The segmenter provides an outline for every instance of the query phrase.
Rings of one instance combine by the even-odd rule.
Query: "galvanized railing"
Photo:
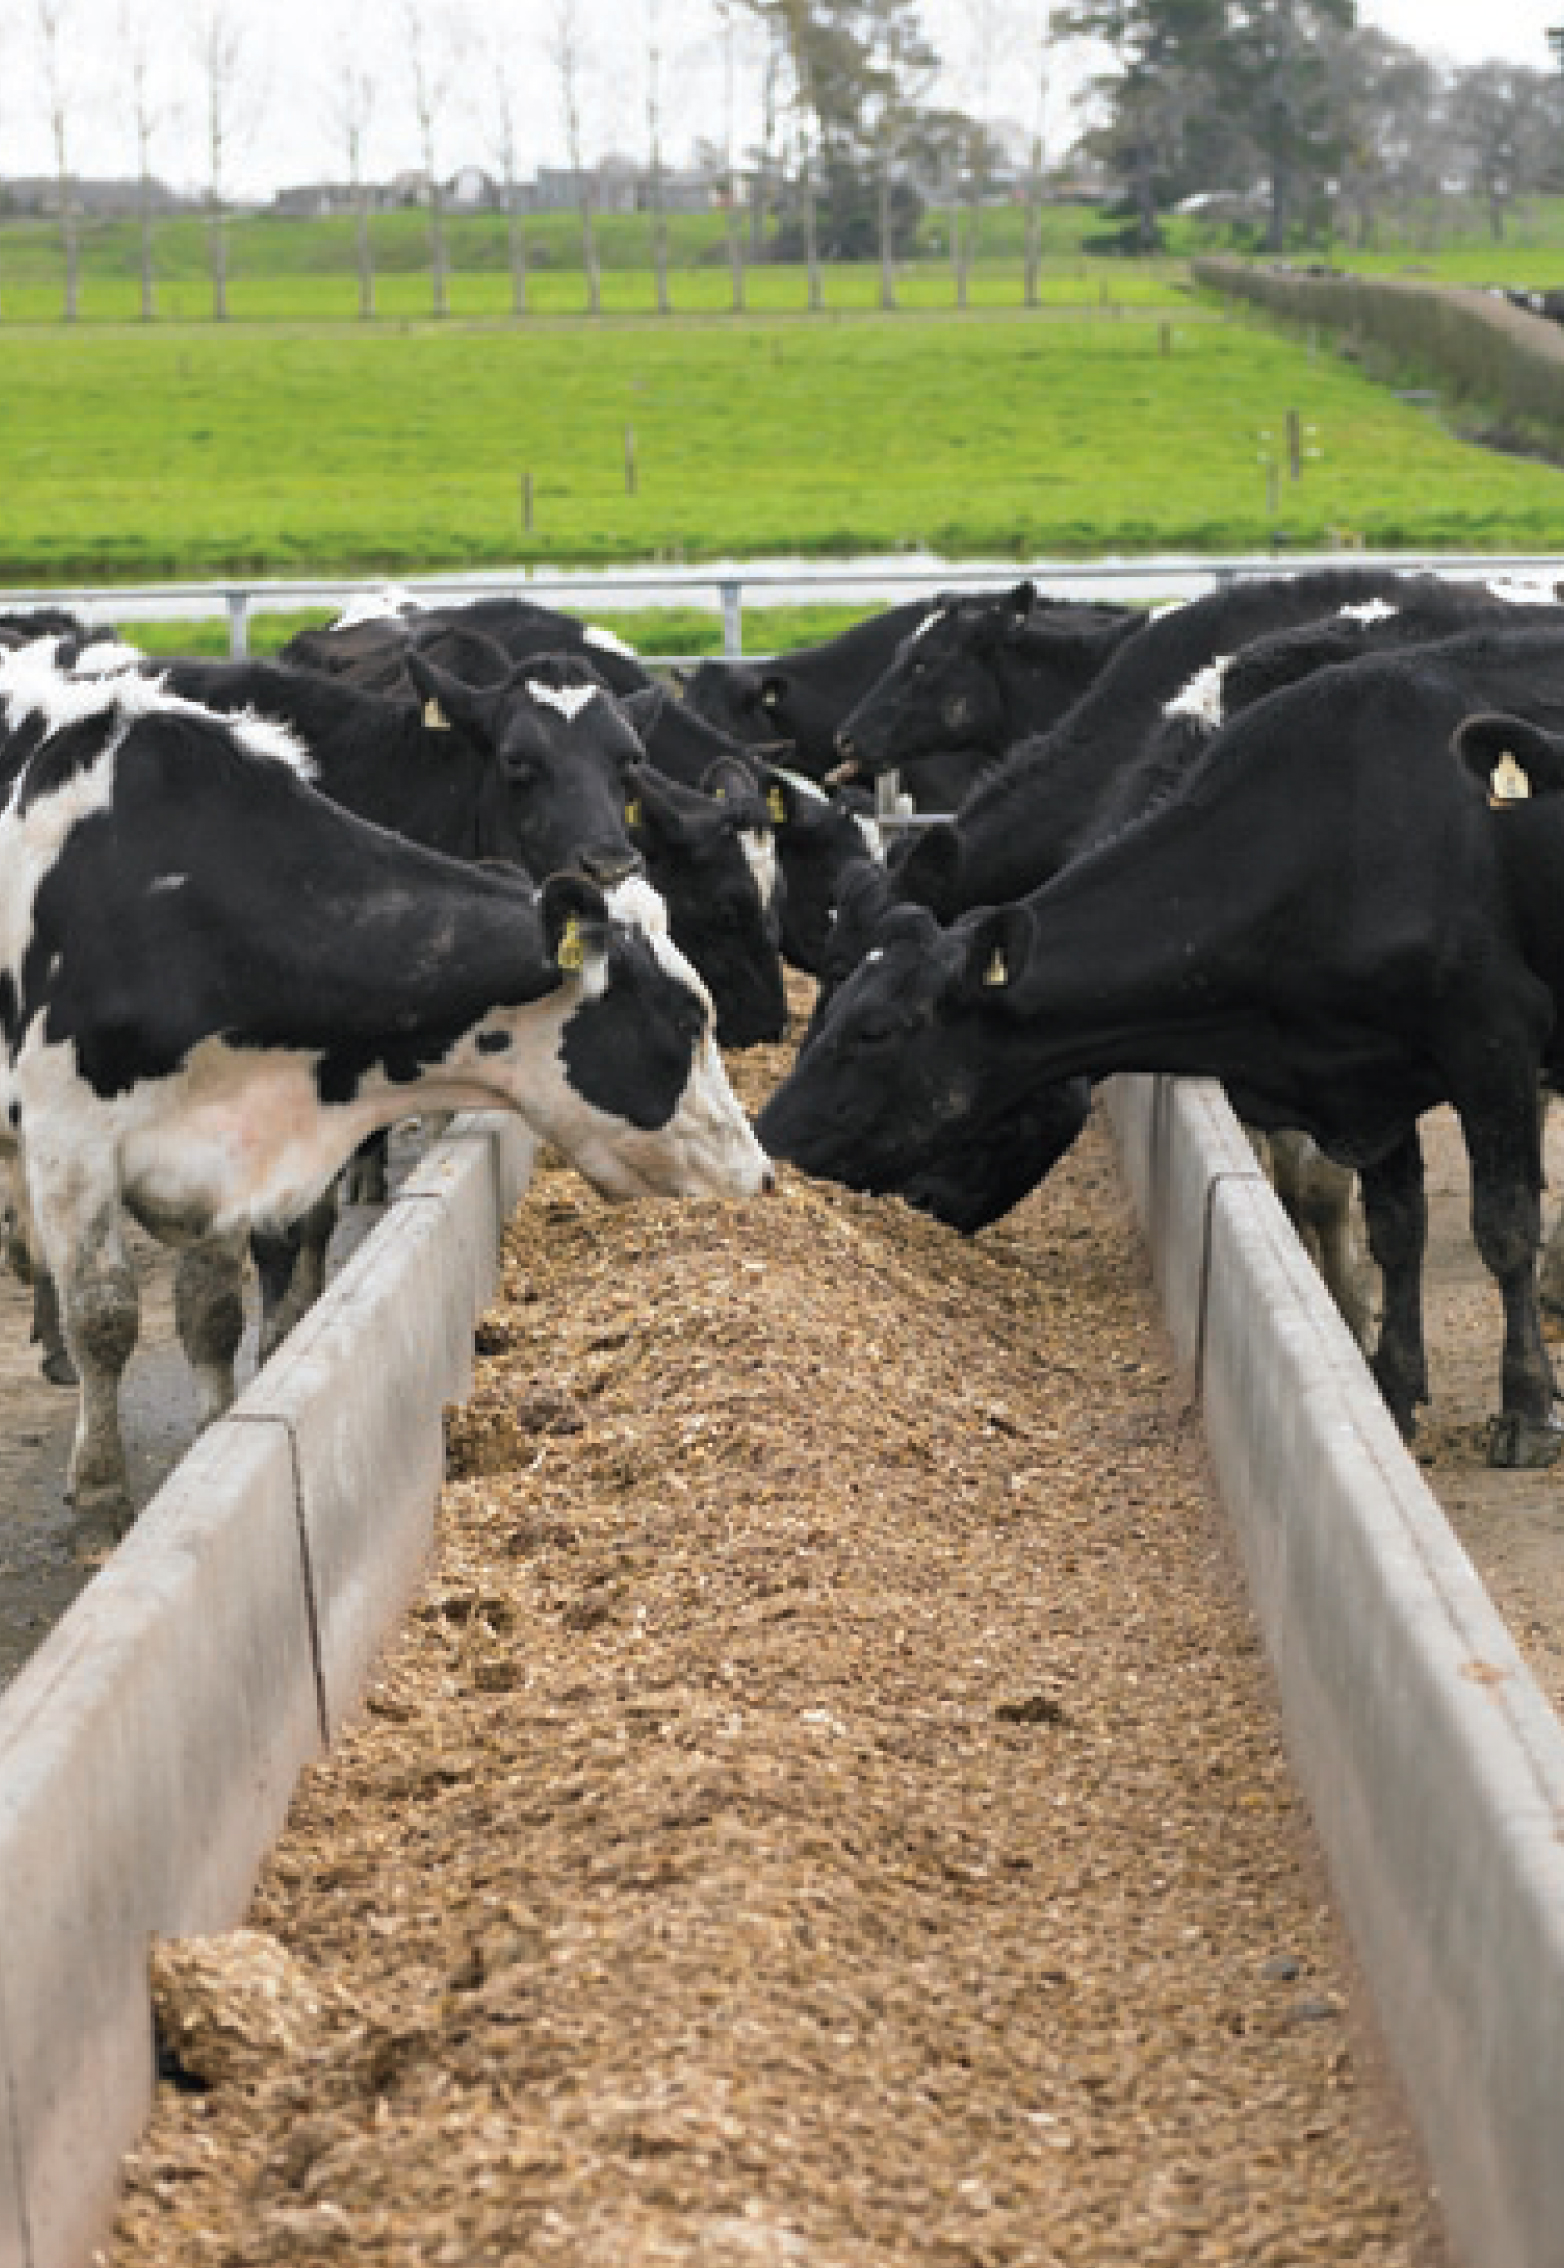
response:
[[[589,600],[618,612],[673,596],[699,598],[721,614],[723,657],[743,656],[745,594],[784,591],[817,600],[833,593],[868,593],[871,598],[1033,580],[1055,596],[1123,595],[1187,598],[1241,576],[1328,566],[1425,567],[1465,579],[1496,575],[1564,575],[1564,561],[1549,555],[1446,555],[1336,551],[1320,554],[1260,554],[1211,560],[1187,557],[1148,560],[995,562],[898,567],[875,563],[783,568],[761,565],[536,573],[521,569],[409,578],[396,583],[424,604],[507,594],[530,600]],[[228,619],[230,653],[247,654],[253,616],[335,605],[389,586],[386,579],[347,576],[0,590],[0,609],[49,605],[67,607],[94,620]],[[694,659],[683,655],[645,655],[651,665]]]

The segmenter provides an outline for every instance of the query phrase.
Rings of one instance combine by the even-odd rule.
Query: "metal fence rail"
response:
[[[1327,553],[1095,561],[1051,560],[889,567],[882,564],[843,564],[800,569],[761,565],[540,574],[521,569],[401,579],[394,585],[424,603],[502,595],[542,601],[589,599],[616,612],[694,593],[721,616],[723,657],[743,657],[745,595],[781,590],[822,598],[836,593],[907,596],[917,591],[992,586],[1029,578],[1059,597],[1114,596],[1189,598],[1238,577],[1350,566],[1429,569],[1467,580],[1496,575],[1564,575],[1564,561],[1555,555],[1450,555],[1332,551]],[[67,607],[95,621],[228,619],[230,654],[246,655],[254,615],[336,605],[390,586],[387,579],[348,576],[0,590],[0,608]],[[645,655],[652,666],[697,658],[679,655]]]

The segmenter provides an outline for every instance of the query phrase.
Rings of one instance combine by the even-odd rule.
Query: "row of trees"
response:
[[[1042,206],[1051,169],[1084,155],[1121,188],[1128,247],[1156,248],[1160,215],[1190,195],[1264,201],[1263,240],[1273,251],[1334,228],[1368,241],[1386,204],[1460,184],[1482,195],[1496,238],[1516,197],[1564,183],[1564,75],[1502,63],[1443,73],[1416,50],[1357,24],[1351,0],[967,0],[966,100],[959,106],[917,0],[705,0],[721,63],[722,102],[698,153],[721,184],[735,307],[743,304],[745,259],[777,256],[806,266],[810,305],[820,305],[823,261],[878,258],[882,304],[896,305],[897,269],[931,191],[949,210],[954,299],[964,306],[983,200],[1004,192],[1026,207],[1025,299],[1038,299]],[[587,95],[593,60],[577,0],[547,0],[540,47],[473,30],[438,0],[390,0],[373,43],[349,20],[322,70],[322,108],[355,211],[360,313],[375,313],[367,154],[372,129],[392,104],[411,122],[428,222],[432,312],[447,311],[446,190],[458,129],[469,151],[475,134],[503,189],[515,312],[528,308],[529,245],[521,176],[524,124],[534,136],[541,87],[550,84],[577,197],[588,309],[601,303]],[[184,60],[198,86],[214,316],[227,316],[227,230],[236,157],[257,135],[263,109],[246,48],[254,21],[241,0],[189,0]],[[28,13],[54,162],[68,322],[79,310],[79,220],[72,195],[80,0],[11,0]],[[155,169],[170,122],[168,29],[123,0],[118,99],[134,133],[142,216],[142,313],[155,314]],[[644,161],[657,306],[668,309],[668,43],[674,29],[689,47],[689,9],[674,0],[638,0]],[[1087,124],[1071,148],[1048,146],[1049,93],[1066,57],[1093,59],[1083,93]]]
[[[1496,243],[1518,197],[1564,187],[1564,76],[1548,69],[1540,32],[1538,67],[1496,61],[1445,72],[1416,49],[1356,22],[1352,0],[1073,0],[1055,16],[1055,34],[1098,41],[1109,61],[1093,83],[1100,114],[1083,142],[1122,182],[1133,244],[1155,244],[1159,214],[1189,195],[1264,193],[1263,244],[1271,252],[1341,234],[1367,246],[1386,210],[1422,203],[1433,213],[1454,190],[1481,198]]]

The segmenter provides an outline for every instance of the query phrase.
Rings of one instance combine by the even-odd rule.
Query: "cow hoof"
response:
[[[1490,1467],[1521,1470],[1543,1470],[1557,1462],[1564,1447],[1564,1424],[1555,1416],[1539,1424],[1513,1412],[1502,1412],[1489,1420],[1488,1461]]]
[[[72,1556],[78,1563],[95,1564],[108,1554],[127,1534],[134,1521],[134,1507],[124,1490],[103,1490],[77,1492],[72,1500],[73,1518],[71,1542]]]
[[[73,1387],[79,1384],[78,1374],[69,1354],[64,1349],[47,1353],[41,1360],[41,1372],[46,1381],[56,1386]]]

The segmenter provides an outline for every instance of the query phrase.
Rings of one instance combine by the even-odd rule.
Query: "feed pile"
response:
[[[1341,1950],[1281,1755],[1268,1693],[1105,1138],[1097,1130],[1022,1214],[969,1244],[904,1209],[802,1182],[749,1206],[604,1208],[565,1172],[544,1174],[512,1225],[502,1294],[482,1324],[476,1392],[453,1417],[436,1566],[353,1731],[307,1778],[250,1916],[312,2012],[308,2026],[248,2027],[261,2050],[235,2067],[232,2025],[165,2002],[172,2074],[129,2175],[110,2265],[579,2263],[984,2268],[1220,2263],[1425,2268],[1442,2259],[1419,2169],[1366,2061]],[[204,2092],[199,2042],[231,2043]],[[188,1995],[222,1968],[173,1964]]]

